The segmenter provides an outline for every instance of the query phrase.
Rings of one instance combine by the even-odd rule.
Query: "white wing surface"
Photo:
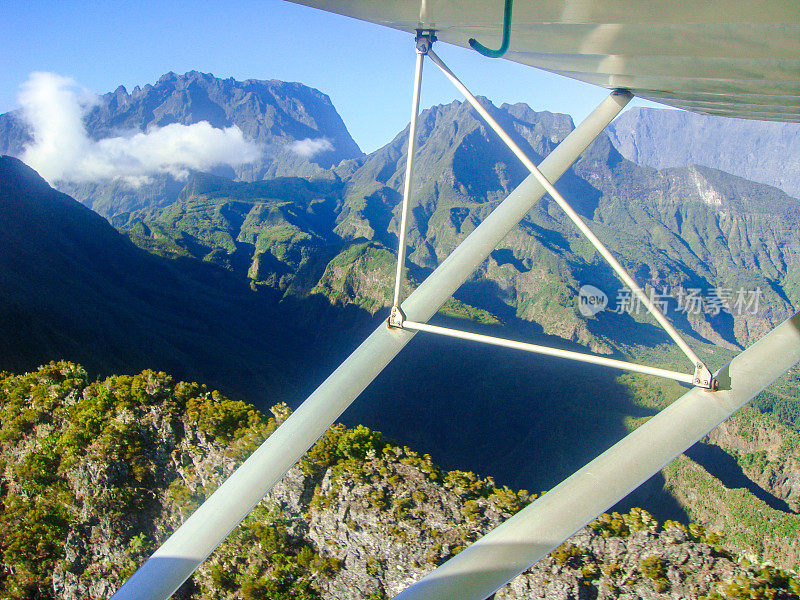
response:
[[[682,109],[712,115],[778,121],[800,121],[800,3],[796,0],[642,0],[516,0],[512,10],[510,46],[504,58],[610,89],[625,88],[637,96]],[[493,49],[501,46],[504,0],[290,0],[290,1],[409,32],[419,29],[434,29],[440,41],[466,47],[470,37]]]

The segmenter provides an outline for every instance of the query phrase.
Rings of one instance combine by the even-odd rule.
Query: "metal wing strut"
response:
[[[602,454],[504,523],[398,595],[393,600],[484,600],[628,494],[742,407],[771,383],[800,361],[800,313],[796,313],[716,373],[722,389],[713,393],[694,388]]]
[[[388,327],[382,323],[309,397],[172,535],[134,574],[113,596],[113,600],[163,600],[169,597],[213,551],[275,484],[300,458],[415,335],[413,331]],[[426,322],[444,303],[545,193],[544,187],[532,176],[528,176],[442,263],[401,305],[403,312],[416,322]],[[550,180],[555,181],[571,166],[632,98],[627,92],[613,92],[543,160],[538,169]]]

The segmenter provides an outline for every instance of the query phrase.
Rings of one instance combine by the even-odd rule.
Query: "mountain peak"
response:
[[[345,160],[364,156],[328,96],[317,90],[296,82],[220,79],[209,73],[192,70],[181,75],[171,71],[163,75],[153,84],[135,87],[130,94],[122,85],[103,96],[83,117],[83,124],[92,141],[178,124],[189,126],[205,122],[218,129],[237,127],[246,139],[259,145],[264,150],[259,160],[231,166],[223,174],[246,182],[285,176],[313,177]],[[88,183],[63,181],[58,184],[61,189],[105,215],[174,201],[180,187],[164,181],[165,176],[155,173],[151,179],[156,183],[135,189],[122,189],[113,177]],[[26,145],[32,141],[32,132],[18,112],[0,115],[0,154],[21,156]]]
[[[269,176],[292,175],[312,175],[320,168],[328,168],[345,159],[363,155],[327,95],[300,83],[277,81],[221,79],[209,73],[192,70],[181,75],[171,71],[161,76],[153,86],[149,84],[129,95],[121,88],[102,97],[102,102],[87,115],[87,127],[94,137],[103,137],[121,129],[146,130],[150,127],[179,123],[190,125],[204,120],[218,128],[237,126],[250,139],[284,156],[267,157],[271,165],[236,173],[240,178],[250,180]],[[324,139],[328,142],[317,144],[313,153],[301,147],[299,152],[292,152],[292,142]]]
[[[157,80],[156,85],[175,81],[178,79],[178,75],[174,71],[170,71],[164,74]]]

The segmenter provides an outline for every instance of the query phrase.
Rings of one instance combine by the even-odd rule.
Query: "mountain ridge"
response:
[[[763,122],[708,116],[677,110],[634,107],[622,113],[608,128],[609,137],[623,156],[634,162],[660,169],[698,164],[722,170],[744,178],[778,187],[794,198],[800,198],[800,127],[794,123]]]
[[[190,125],[205,121],[217,128],[237,126],[247,138],[263,147],[263,155],[260,161],[217,170],[223,175],[247,181],[286,175],[314,176],[346,159],[363,155],[326,94],[299,83],[250,79],[243,81],[217,78],[210,74],[191,71],[181,75],[166,73],[156,83],[135,88],[130,94],[123,87],[99,97],[98,103],[88,108],[82,120],[92,140],[144,131],[151,127],[162,127],[174,123]],[[155,203],[163,205],[174,201],[182,186],[172,175],[159,175],[135,188],[121,182],[103,180],[85,183],[57,182],[61,190],[77,198],[105,216]],[[20,111],[0,115],[0,154],[20,155],[32,138]],[[325,141],[306,147],[304,143]]]
[[[760,315],[693,315],[682,323],[691,334],[731,348],[746,346],[784,318],[800,298],[797,233],[798,207],[780,191],[704,167],[680,167],[659,171],[624,160],[605,136],[600,137],[558,183],[560,190],[631,270],[642,270],[644,283],[660,288],[727,289],[731,295],[746,285],[765,294]],[[408,232],[409,274],[415,281],[423,280],[527,173],[514,157],[476,117],[465,103],[454,102],[422,111]],[[607,265],[598,259],[557,207],[546,199],[538,204],[456,297],[477,307],[476,294],[487,276],[504,301],[485,304],[477,306],[500,317],[536,322],[549,334],[556,334],[607,353],[611,347],[602,326],[582,318],[571,300],[585,282],[612,292],[619,286]],[[400,199],[405,167],[406,136],[402,131],[389,144],[367,156],[342,162],[332,174],[311,184],[341,191],[317,206],[326,206],[333,224],[332,237],[339,244],[370,240],[378,243],[387,277],[397,239]],[[546,154],[574,128],[569,116],[535,112],[522,104],[497,107],[482,99],[535,160]],[[282,262],[288,240],[279,241],[278,255],[263,244],[241,239],[252,248],[240,255],[243,261],[250,254],[252,282],[269,279],[269,266]],[[132,232],[136,221],[156,222],[161,214],[180,214],[192,201],[189,191],[199,180],[191,179],[176,205],[120,215],[112,222]],[[203,226],[189,234],[207,250],[195,258],[205,258],[214,247],[211,230]],[[157,226],[162,240],[186,235],[185,227],[172,220],[167,229]],[[319,237],[320,229],[312,232],[292,223],[293,235]],[[552,287],[545,295],[541,281],[551,281],[560,299],[552,303]],[[373,306],[386,306],[386,289],[372,299]],[[223,199],[234,188],[205,195],[204,206],[215,195]],[[230,254],[241,231],[233,229],[226,252]],[[285,263],[284,269],[294,269],[299,263]],[[317,281],[309,281],[304,289],[315,287]]]

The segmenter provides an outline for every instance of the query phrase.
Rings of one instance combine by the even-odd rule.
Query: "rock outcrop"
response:
[[[90,383],[82,367],[61,361],[21,376],[4,373],[0,379],[0,500],[0,594],[6,598],[106,599],[227,475],[291,413],[285,405],[276,405],[269,420],[244,403],[231,401],[199,385],[174,381],[167,375],[150,371]],[[392,443],[365,427],[332,426],[176,594],[183,599],[285,598],[380,599],[395,595],[536,498],[468,472],[440,470],[429,457]],[[633,509],[629,514],[604,514],[496,594],[497,599],[670,598],[797,598],[800,582],[776,567],[752,565],[726,550],[722,538],[697,526],[668,521],[661,526],[645,510]]]

